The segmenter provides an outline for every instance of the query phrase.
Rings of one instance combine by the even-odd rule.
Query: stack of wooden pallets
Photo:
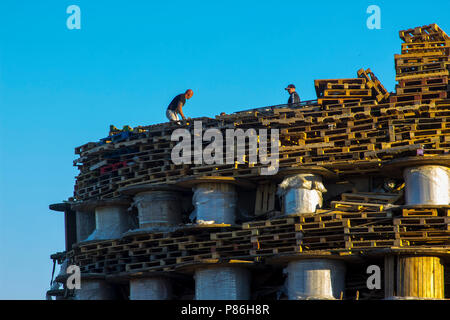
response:
[[[405,156],[415,156],[418,150],[429,156],[447,154],[450,149],[450,100],[439,100],[432,103],[401,106],[387,103],[377,104],[370,102],[349,102],[337,105],[328,105],[323,108],[312,106],[299,109],[285,107],[262,112],[250,112],[221,116],[216,119],[201,119],[205,128],[214,127],[223,130],[230,128],[254,129],[269,128],[280,129],[279,164],[280,169],[308,165],[320,165],[340,175],[360,173],[377,173],[382,162]],[[218,175],[260,180],[260,164],[251,166],[245,158],[243,163],[203,165],[187,164],[175,165],[171,160],[171,151],[177,142],[171,140],[171,132],[176,128],[183,127],[193,131],[193,124],[182,126],[167,123],[146,128],[142,133],[131,133],[127,140],[102,144],[98,143],[91,143],[75,149],[80,156],[74,163],[81,170],[76,180],[75,195],[76,200],[115,197],[120,187],[141,183],[162,184],[173,183],[186,176]]]
[[[66,253],[53,256],[61,264],[67,258],[85,274],[99,274],[114,278],[139,276],[147,272],[190,272],[200,265],[236,261],[271,268],[279,263],[299,256],[336,255],[340,258],[381,259],[387,251],[434,251],[448,254],[450,243],[450,206],[423,205],[417,206],[404,206],[401,182],[391,193],[360,192],[340,193],[341,198],[332,198],[313,214],[297,216],[282,216],[276,195],[277,183],[284,175],[275,178],[261,175],[262,164],[250,164],[248,157],[249,141],[245,142],[246,156],[229,164],[173,164],[171,157],[172,148],[179,142],[171,140],[173,131],[183,127],[193,134],[194,121],[201,121],[203,130],[214,128],[224,133],[228,129],[279,129],[279,170],[319,166],[331,171],[340,184],[351,180],[354,176],[369,175],[375,179],[382,178],[380,168],[389,161],[412,156],[444,161],[449,159],[450,149],[450,97],[448,91],[450,39],[436,24],[399,32],[403,41],[401,54],[395,56],[398,84],[396,93],[389,93],[370,69],[359,69],[356,78],[347,79],[315,80],[318,100],[305,103],[300,107],[282,106],[268,107],[221,115],[214,118],[199,118],[180,124],[173,122],[121,130],[112,127],[109,136],[96,142],[90,142],[74,149],[79,158],[73,161],[80,171],[76,179],[74,195],[75,203],[93,199],[106,199],[120,196],[120,188],[141,184],[171,185],[186,177],[215,176],[230,176],[249,180],[255,183],[253,220],[245,222],[241,225],[182,225],[174,232],[150,232],[135,230],[128,232],[118,239],[77,243]],[[365,289],[366,276],[364,268],[363,281],[357,285]],[[203,141],[203,148],[211,142]]]
[[[315,87],[319,105],[334,104],[341,104],[345,102],[360,102],[364,100],[371,100],[372,98],[371,90],[366,87],[366,80],[362,78],[350,78],[346,79],[325,79],[315,80]]]
[[[372,94],[375,98],[377,102],[381,103],[382,101],[386,101],[389,97],[390,93],[388,91],[370,69],[364,70],[365,69],[361,69],[357,71],[357,73],[358,77],[366,80],[366,87],[372,90]]]
[[[449,59],[450,55],[450,37],[434,23],[426,26],[400,31],[400,38],[403,40],[401,54],[395,55],[396,79],[398,83],[395,96],[391,96],[390,101],[399,105],[404,105],[414,103],[427,103],[437,99],[446,99],[450,90],[448,81],[449,77],[450,63]]]
[[[403,208],[401,216],[394,218],[394,225],[399,227],[396,237],[400,242],[400,246],[437,245],[448,246],[450,243],[450,209],[443,207],[437,207],[433,208]]]
[[[232,260],[239,260],[263,263],[265,258],[272,258],[279,254],[306,254],[314,252],[329,252],[337,254],[368,254],[381,248],[447,248],[450,244],[450,207],[392,208],[386,210],[382,203],[378,203],[378,209],[365,208],[362,198],[353,200],[355,204],[360,203],[360,207],[323,211],[316,214],[247,222],[240,227],[225,227],[217,228],[209,227],[181,229],[170,233],[151,233],[126,235],[120,239],[80,244],[67,254],[72,262],[80,267],[83,273],[98,273],[109,274],[160,271],[173,271],[211,259],[224,262]],[[392,201],[386,199],[384,205]]]
[[[361,69],[357,71],[358,78],[338,79],[329,79],[315,80],[315,87],[319,105],[338,104],[342,104],[348,102],[361,102],[365,100],[376,104],[385,100],[389,97],[389,93],[370,69]]]

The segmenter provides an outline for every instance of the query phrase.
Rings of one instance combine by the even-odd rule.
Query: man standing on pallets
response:
[[[193,95],[193,91],[189,88],[185,93],[177,95],[171,102],[168,107],[166,113],[167,118],[171,121],[176,121],[180,120],[178,116],[178,114],[180,114],[183,120],[187,120],[183,113],[182,109],[185,103],[186,103],[186,99],[190,99]]]
[[[287,105],[288,104],[295,104],[300,103],[300,98],[297,92],[296,93],[296,89],[295,85],[291,84],[284,89],[290,94]]]

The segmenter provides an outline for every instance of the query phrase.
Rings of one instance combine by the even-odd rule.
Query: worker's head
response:
[[[289,94],[293,94],[291,93],[295,92],[296,89],[294,84],[290,84],[284,89],[287,90]]]
[[[193,95],[193,91],[191,89],[187,89],[189,90],[186,90],[185,95],[186,99],[190,99]]]

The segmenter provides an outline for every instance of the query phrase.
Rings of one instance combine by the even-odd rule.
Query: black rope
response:
[[[50,287],[52,286],[53,282],[54,275],[55,271],[56,261],[57,260],[53,259],[53,267],[51,279],[50,283]]]

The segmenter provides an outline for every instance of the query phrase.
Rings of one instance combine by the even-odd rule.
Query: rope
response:
[[[54,260],[53,258],[53,266],[51,279],[50,283],[50,287],[52,286],[54,277],[56,262],[55,258]]]

